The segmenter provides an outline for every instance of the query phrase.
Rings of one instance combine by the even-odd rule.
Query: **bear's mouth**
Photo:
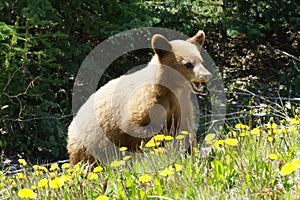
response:
[[[197,94],[201,94],[204,90],[204,88],[202,84],[204,81],[202,80],[194,80],[196,81],[191,81],[191,85],[194,93]]]

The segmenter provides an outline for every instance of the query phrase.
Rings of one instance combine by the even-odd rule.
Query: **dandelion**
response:
[[[274,140],[273,137],[269,137],[266,139],[270,142],[272,142]]]
[[[166,151],[166,149],[162,147],[159,147],[154,149],[153,150],[152,152],[155,154],[160,153],[162,153]]]
[[[125,161],[123,160],[117,160],[113,161],[110,165],[112,167],[117,167],[115,168],[125,165]]]
[[[131,157],[132,156],[124,156],[123,159],[125,161],[129,160]]]
[[[180,135],[176,136],[177,141],[178,140],[180,140],[184,139],[185,136],[183,135]]]
[[[215,138],[216,134],[211,133],[206,135],[204,141],[205,139],[206,143],[211,145],[213,141]]]
[[[287,133],[287,129],[284,127],[282,127],[279,131],[282,133],[286,134]]]
[[[146,174],[142,175],[139,177],[139,182],[146,183],[152,181],[152,177]]]
[[[165,139],[165,135],[161,134],[159,134],[152,137],[152,139],[156,141],[163,141]]]
[[[121,147],[118,149],[122,152],[128,151],[127,150],[128,148],[124,146],[125,147]]]
[[[41,188],[49,186],[48,185],[48,179],[44,178],[42,179],[38,182],[38,187]]]
[[[18,180],[19,179],[26,179],[26,176],[22,173],[17,173]]]
[[[95,173],[92,172],[88,174],[87,179],[93,181],[93,180],[96,181],[98,180],[98,175]]]
[[[151,139],[146,143],[145,147],[148,148],[156,147],[160,145],[160,142],[159,141],[155,141],[153,138]]]
[[[33,168],[37,171],[41,171],[48,172],[48,169],[46,167],[42,166],[34,165]]]
[[[247,125],[246,125],[239,123],[240,124],[236,124],[235,127],[237,129],[245,130],[249,130],[251,128]]]
[[[294,164],[299,168],[300,166],[300,159],[297,159],[291,162]]]
[[[175,173],[171,170],[167,169],[166,169],[164,170],[160,172],[159,171],[159,175],[164,176],[164,177],[169,176]]]
[[[226,144],[230,146],[237,146],[238,144],[238,140],[236,139],[229,138],[224,141],[225,143]]]
[[[236,131],[229,131],[228,134],[229,137],[236,137],[237,135]]]
[[[173,139],[173,137],[169,135],[167,135],[166,137],[165,135],[165,140],[168,141],[174,140]]]
[[[249,136],[249,133],[247,132],[241,132],[240,135],[242,137]]]
[[[50,181],[49,184],[50,188],[56,188],[54,189],[58,188],[61,188],[64,184],[64,180],[62,178],[59,177],[55,178],[56,179]]]
[[[194,153],[198,153],[200,151],[195,147],[192,148],[193,152]]]
[[[63,163],[61,167],[62,169],[66,169],[70,168],[70,163],[65,163],[64,164]]]
[[[25,189],[27,188],[23,189],[22,189],[18,191],[18,197],[23,198],[29,198],[33,199],[36,198],[37,195],[33,190],[29,189]]]
[[[94,168],[93,171],[95,173],[97,173],[103,171],[103,168],[100,166],[98,166]]]
[[[57,163],[53,164],[52,164],[49,170],[51,171],[55,171],[60,169]]]
[[[296,164],[292,163],[287,163],[281,168],[280,173],[281,176],[285,176],[290,174],[294,172],[296,169],[297,171],[298,166]]]
[[[105,195],[101,195],[99,196],[94,200],[109,200],[109,198]]]
[[[268,157],[270,160],[278,160],[278,156],[275,154],[269,154]]]
[[[31,186],[31,188],[33,191],[37,190],[37,187],[35,186]]]
[[[26,163],[25,159],[18,159],[19,164],[23,166],[27,166],[27,161]]]
[[[269,123],[267,126],[267,128],[272,129],[276,129],[277,128],[277,124],[275,123]]]
[[[186,131],[181,131],[181,134],[183,135],[187,135],[190,134]]]
[[[254,135],[256,135],[260,133],[260,129],[259,128],[255,128],[251,130],[251,134]]]
[[[64,182],[72,182],[72,178],[71,177],[66,175],[62,175],[61,178]]]
[[[183,166],[178,164],[174,164],[175,170],[177,172],[182,170]]]
[[[218,140],[213,144],[213,148],[216,149],[221,148],[219,147],[224,146],[224,140]]]
[[[293,118],[290,123],[293,125],[300,125],[300,119]]]
[[[297,130],[297,127],[295,126],[290,126],[289,129],[290,132],[293,132]]]

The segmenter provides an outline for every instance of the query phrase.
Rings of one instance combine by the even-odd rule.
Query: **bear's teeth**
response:
[[[201,82],[194,82],[193,80],[192,85],[192,86],[195,92],[199,92],[199,93],[203,92],[203,88]]]

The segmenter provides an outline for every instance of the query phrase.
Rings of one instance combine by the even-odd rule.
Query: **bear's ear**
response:
[[[204,31],[200,30],[199,30],[196,35],[186,41],[193,43],[194,43],[201,46],[202,47],[204,43],[205,39],[205,35]]]
[[[167,55],[171,52],[172,52],[172,47],[168,40],[163,36],[159,34],[155,34],[152,38],[152,43],[151,41],[152,47],[153,49],[156,54],[158,54],[159,57],[163,57]]]

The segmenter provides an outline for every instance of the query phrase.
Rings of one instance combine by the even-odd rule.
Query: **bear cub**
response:
[[[67,149],[70,156],[70,163],[75,164],[82,160],[93,162],[97,160],[104,162],[110,159],[115,153],[119,151],[119,147],[127,147],[129,152],[140,152],[140,145],[142,141],[147,142],[154,135],[158,133],[169,131],[167,134],[177,133],[184,130],[194,134],[195,128],[193,105],[191,97],[192,92],[199,95],[203,90],[202,83],[208,81],[212,76],[210,72],[203,66],[203,60],[200,54],[205,38],[204,31],[199,31],[196,35],[186,40],[177,40],[169,41],[163,36],[159,34],[153,35],[151,43],[154,53],[154,55],[148,65],[142,69],[131,74],[124,75],[116,79],[110,81],[94,93],[88,99],[81,107],[68,128],[68,134]],[[195,143],[195,138],[190,133],[189,143]]]

